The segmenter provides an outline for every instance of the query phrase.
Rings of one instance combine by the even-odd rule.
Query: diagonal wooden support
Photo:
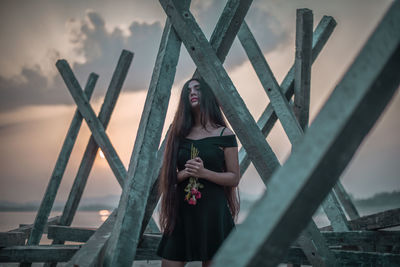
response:
[[[268,106],[272,105],[273,109],[280,119],[282,126],[289,138],[293,146],[297,144],[303,134],[303,127],[298,122],[284,94],[285,90],[280,88],[253,35],[245,23],[244,22],[238,35],[241,42],[253,66],[256,73],[269,97],[272,102]],[[329,219],[336,221],[335,226],[341,224],[342,226],[338,231],[344,230],[346,225],[347,220],[340,205],[336,205],[338,202],[333,192],[332,192],[323,205],[325,212],[327,212]],[[349,214],[358,214],[353,204],[344,189],[341,192],[343,204]],[[246,161],[245,150],[242,148],[239,153],[239,157],[241,166],[241,173],[244,173],[243,168],[247,168],[248,164]],[[338,182],[338,187],[343,188],[339,180]],[[311,73],[311,70],[303,70],[303,72]],[[303,85],[302,90],[309,90],[309,86],[305,89]],[[272,126],[268,130],[265,135],[267,136]],[[300,62],[304,61],[299,57]],[[324,25],[321,20],[320,24]],[[300,80],[299,84],[303,84]],[[307,74],[306,79],[309,79]],[[316,31],[317,32],[319,24]]]
[[[327,216],[333,228],[333,231],[343,232],[344,231],[349,231],[350,229],[349,223],[339,202],[333,190],[332,190],[325,199],[322,203],[322,205],[323,209]]]
[[[97,144],[93,136],[91,136],[87,145],[82,159],[76,176],[62,214],[60,218],[59,225],[71,225],[73,219],[76,212],[84,190],[90,172],[95,160],[99,146]],[[127,74],[133,58],[133,53],[124,49],[121,54],[107,90],[98,117],[105,130],[107,127]],[[55,267],[57,263],[45,263],[44,267]],[[54,239],[52,244],[63,244],[65,243],[61,240]]]
[[[244,21],[238,36],[245,50],[256,73],[269,97],[271,103],[293,147],[296,146],[303,135],[303,131],[296,118],[286,98],[283,94],[272,72],[247,24]],[[335,266],[335,261],[334,254],[330,252],[325,240],[319,231],[317,225],[311,219],[307,227],[299,238],[298,241],[306,256],[313,266]]]
[[[341,182],[339,180],[338,182],[333,189],[336,195],[340,201],[343,207],[350,219],[351,220],[353,220],[359,218],[360,216],[356,208],[349,195],[346,191]]]
[[[118,181],[121,186],[124,184],[124,180],[126,175],[126,171],[124,166],[108,137],[103,126],[97,117],[95,113],[83,93],[81,88],[72,71],[69,65],[66,60],[58,60],[56,65],[66,85],[77,105],[82,115],[86,121],[92,133],[92,135],[102,150],[112,170]]]
[[[310,94],[311,66],[312,41],[313,21],[313,15],[311,10],[307,9],[297,9],[296,20],[296,37],[295,68],[294,97],[294,112],[303,131],[307,130],[309,118]]]
[[[59,225],[67,226],[71,225],[73,219],[79,204],[90,172],[95,160],[97,154],[98,146],[93,136],[91,136],[87,145],[76,176],[62,214],[59,221]],[[106,93],[102,106],[99,113],[98,118],[103,125],[104,129],[106,129],[110,120],[112,112],[113,111],[124,82],[133,58],[133,53],[124,49],[121,54]],[[65,243],[61,240],[54,239],[52,244],[63,244]],[[51,266],[55,267],[56,263],[51,264],[47,263],[43,266],[47,267]]]
[[[324,16],[319,23],[314,33],[313,38],[312,61],[313,63],[326,43],[336,25],[336,21],[332,17]],[[277,119],[276,115],[271,104],[268,104],[266,108],[259,119],[258,118],[257,124],[264,136],[267,137],[270,131],[274,125]],[[294,64],[290,69],[288,73],[283,80],[280,87],[288,100],[293,96],[294,89]],[[250,160],[246,151],[244,147],[242,147],[239,152],[239,160],[240,164],[241,176],[246,171],[250,163]],[[266,76],[269,84],[273,84],[272,77]],[[248,45],[252,45],[250,41]],[[241,32],[244,29],[240,29]]]
[[[127,181],[124,187],[118,208],[118,215],[107,246],[105,251],[104,266],[131,266],[135,257],[141,231],[141,224],[143,220],[147,200],[152,183],[148,177],[152,177],[154,165],[168,106],[170,95],[170,90],[172,86],[175,75],[180,50],[181,42],[172,27],[169,20],[167,19],[164,30],[152,77],[143,112],[136,137],[134,148],[132,153],[127,176]],[[185,8],[189,7],[191,1],[186,1],[181,5]]]
[[[158,188],[159,186],[159,175],[161,170],[165,148],[166,141],[165,137],[157,153],[157,158],[155,163],[153,167],[154,171],[151,177],[151,183],[152,185],[146,203],[145,211],[142,222],[141,227],[139,244],[142,239],[147,226],[151,223],[151,219],[155,208],[157,204],[160,197]],[[166,137],[167,136],[170,129],[169,127]]]
[[[363,139],[372,127],[392,97],[399,85],[400,53],[400,2],[395,0],[347,72],[335,89],[307,132],[302,142],[295,148],[283,167],[276,172],[269,183],[269,193],[264,195],[254,206],[243,223],[224,243],[213,260],[215,266],[276,266],[282,259],[287,248],[304,228],[319,205],[327,195],[350,160]],[[321,180],[320,176],[327,177]]]
[[[223,11],[211,36],[209,42],[221,62],[224,62],[226,57],[241,26],[241,23],[246,15],[251,5],[253,0],[229,0],[225,6]],[[197,68],[192,77],[201,77]]]
[[[224,8],[224,9],[210,38],[210,45],[214,48],[219,59],[223,62],[225,59],[237,33],[241,25],[236,22],[238,21],[242,21],[246,14],[253,0],[242,1],[234,0],[229,0]],[[153,212],[159,198],[157,190],[157,182],[155,182],[150,193],[151,198],[147,202],[146,211],[142,225],[141,237],[144,232],[145,227]],[[158,179],[159,175],[159,172],[154,174],[153,179]],[[198,71],[196,70],[192,77],[198,77],[199,75]],[[163,147],[161,147],[158,153],[163,155]],[[162,162],[163,158],[162,157],[157,161]],[[164,144],[165,138],[163,142]]]
[[[67,226],[71,224],[77,209],[85,187],[89,175],[97,154],[98,146],[93,136],[91,136],[86,147],[83,157],[66,203],[60,219],[60,225],[64,225]],[[124,49],[121,54],[106,93],[105,97],[98,116],[99,120],[105,129],[107,129],[111,116],[119,96],[133,58],[134,54]]]
[[[27,245],[36,245],[40,243],[44,228],[47,222],[56,197],[61,180],[63,176],[79,131],[82,124],[83,119],[78,109],[75,112],[58,157],[45,193],[36,216],[32,229],[27,242]],[[96,83],[98,78],[98,74],[91,73],[84,90],[86,97],[90,100]]]
[[[257,126],[254,120],[223,67],[221,63],[196,22],[190,11],[180,9],[177,5],[175,0],[160,0],[160,3],[186,47],[189,53],[196,65],[201,76],[207,81],[220,103],[225,114],[240,140],[243,145],[249,153],[253,163],[264,181],[267,181],[275,169],[280,166],[278,160]]]
[[[298,142],[303,133],[302,129],[299,124],[291,109],[288,102],[274,76],[273,73],[263,55],[261,50],[246,23],[244,21],[238,35],[240,41],[264,89],[268,95],[271,104],[275,112],[278,116],[287,135],[293,146]]]
[[[377,230],[394,227],[400,226],[400,208],[395,208],[397,209],[388,210],[374,214],[369,215],[360,217],[353,220],[349,221],[350,229],[353,230]],[[320,230],[325,231],[332,231],[333,229],[331,225],[320,228]]]
[[[81,267],[100,266],[102,262],[104,254],[104,247],[107,242],[115,223],[117,215],[117,209],[115,209],[109,216],[105,222],[101,225],[80,250],[75,253],[73,257],[69,260],[65,267],[73,267],[77,266]]]

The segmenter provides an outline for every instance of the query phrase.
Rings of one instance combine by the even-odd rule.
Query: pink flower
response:
[[[189,201],[190,206],[191,205],[195,205],[197,201],[196,200],[195,198],[190,198]]]
[[[192,188],[191,191],[191,193],[195,195],[196,194],[198,193],[196,192],[199,192],[196,188]]]
[[[202,198],[200,197],[202,196],[200,191],[196,191],[198,192],[195,194],[196,199]]]

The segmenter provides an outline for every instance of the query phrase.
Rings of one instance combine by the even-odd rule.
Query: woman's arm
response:
[[[240,176],[240,172],[238,158],[238,147],[226,147],[224,150],[225,159],[226,167],[226,172],[215,172],[204,168],[203,161],[198,157],[192,160],[188,160],[185,165],[188,175],[196,177],[203,178],[215,183],[225,186],[236,186],[239,184]]]

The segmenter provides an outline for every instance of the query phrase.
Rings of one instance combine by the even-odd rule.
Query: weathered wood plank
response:
[[[386,267],[397,266],[400,261],[400,255],[397,254],[383,253],[366,252],[350,251],[332,250],[335,256],[338,260],[338,266],[344,267],[363,266],[384,266]],[[310,264],[304,254],[300,248],[292,248],[288,250],[288,251],[282,262],[283,263],[293,263],[305,265],[309,265]]]
[[[400,259],[400,255],[396,254],[382,253],[371,253],[354,251],[332,250],[332,252],[337,260],[338,266],[364,266],[363,264],[367,264],[365,266],[396,266],[394,265],[389,265],[395,263]],[[160,258],[155,254],[161,239],[161,234],[144,234],[144,237],[137,250],[135,260],[160,260]],[[309,265],[310,263],[301,249],[297,247],[293,246],[289,250],[285,257],[283,258],[282,263],[288,263]],[[334,247],[339,242],[340,244],[340,236],[346,238],[348,232],[331,232],[322,234],[331,242]],[[354,237],[361,242],[366,241],[361,235],[357,238],[355,235]],[[388,242],[391,235],[387,235],[382,239],[386,238]],[[386,265],[380,265],[385,262]],[[350,232],[350,236],[354,233]],[[351,245],[351,241],[349,238],[349,242]]]
[[[33,224],[25,224],[27,225],[23,225],[15,229],[13,229],[7,232],[21,232],[25,233],[26,238],[28,237],[31,230],[33,226]],[[49,225],[57,225],[59,222],[60,216],[54,216],[56,217],[49,218],[43,232],[46,233],[47,233],[47,229]]]
[[[296,34],[295,67],[294,96],[294,112],[303,131],[307,130],[309,118],[310,94],[311,68],[312,62],[311,62],[313,30],[313,14],[311,10],[304,8],[302,9],[297,9],[296,16]]]
[[[84,94],[69,65],[66,60],[58,60],[56,65],[66,85],[86,122],[89,127],[96,142],[102,150],[112,170],[118,181],[121,186],[124,184],[124,180],[126,176],[126,171],[124,166],[117,153],[113,147],[111,142],[108,137],[102,124],[97,117]]]
[[[160,198],[158,187],[159,187],[159,178],[160,172],[162,165],[164,150],[165,150],[166,136],[157,152],[157,159],[153,166],[154,170],[153,174],[151,175],[152,179],[152,185],[146,204],[145,211],[142,223],[140,235],[140,239],[139,244],[142,239],[145,231],[151,223],[156,224],[152,217],[154,210]],[[166,135],[167,136],[170,130],[171,126],[170,125]],[[160,232],[157,225],[155,225],[157,228],[158,232]]]
[[[339,180],[338,182],[333,189],[335,193],[343,207],[350,219],[351,220],[355,219],[360,217],[360,216],[355,206],[350,197]]]
[[[62,226],[56,225],[54,226],[49,226],[48,229],[48,233],[47,238],[50,239],[55,239],[65,241],[81,242],[85,242],[95,233],[96,229],[92,228],[93,229],[87,228],[78,227]]]
[[[81,245],[28,245],[24,246],[14,246],[0,249],[0,262],[15,262],[26,263],[51,261],[64,262],[68,261],[79,249]]]
[[[80,245],[35,245],[31,246],[16,246],[0,249],[0,262],[20,262],[22,261],[37,262],[51,261],[66,262],[71,259],[82,246]],[[399,254],[382,253],[364,252],[350,251],[332,250],[338,260],[339,266],[347,266],[351,267],[356,266],[385,266],[389,267],[398,265],[400,258]],[[283,263],[291,263],[308,265],[310,264],[300,248],[291,247],[282,262]],[[135,260],[161,260],[155,253],[157,246],[142,248],[138,248]]]
[[[325,199],[322,204],[323,209],[327,216],[333,227],[333,231],[348,231],[351,229],[348,222],[343,210],[338,200],[335,195],[334,191],[331,191]],[[322,181],[325,177],[321,177]]]
[[[227,238],[213,260],[214,266],[256,266],[266,258],[270,259],[266,266],[274,266],[282,261],[283,253],[298,234],[307,224],[317,208],[335,184],[341,173],[349,162],[363,139],[372,127],[392,97],[398,87],[400,79],[398,72],[400,66],[400,2],[395,1],[382,20],[329,98],[306,133],[302,142],[295,148],[285,164],[274,175],[268,184],[269,188],[268,193],[255,203],[242,225]]]
[[[72,258],[70,258],[65,266],[71,267],[75,267],[77,265],[81,267],[97,266],[102,263],[104,254],[104,247],[109,238],[111,234],[112,229],[114,226],[117,215],[117,209],[115,209],[110,215],[107,219],[96,231],[90,238],[80,249],[77,253],[74,254]]]
[[[65,138],[50,179],[36,216],[30,235],[27,242],[27,245],[35,245],[40,243],[44,228],[49,216],[55,200],[61,180],[63,176],[68,162],[82,123],[83,118],[78,109],[76,110]],[[84,93],[89,101],[91,97],[98,78],[98,74],[91,73],[85,86]]]
[[[336,25],[336,21],[332,17],[324,16],[319,23],[314,33],[313,38],[312,62],[314,62],[322,49],[326,43],[334,29]],[[276,115],[271,104],[268,104],[266,108],[258,120],[257,124],[264,136],[267,137],[270,131],[273,127],[277,119]],[[293,65],[283,80],[280,86],[281,89],[284,93],[287,99],[290,99],[293,95],[294,89],[294,65]],[[246,171],[250,163],[250,160],[246,151],[244,147],[242,147],[239,152],[239,159],[241,176]]]
[[[350,222],[351,226],[350,228],[354,230],[377,230],[400,225],[400,208],[396,208],[398,209],[394,209],[374,214],[366,216],[361,217]]]
[[[303,130],[300,126],[285,96],[281,90],[253,35],[244,21],[238,36],[246,52],[255,71],[270,99],[270,102],[274,109],[293,147],[297,144],[303,135]],[[335,258],[327,246],[326,242],[319,232],[318,228],[312,219],[309,224],[298,239],[300,245],[308,259],[312,264],[314,266],[333,266],[335,262]]]
[[[25,243],[26,233],[22,232],[0,232],[0,248],[3,247],[21,245],[25,245]]]
[[[88,178],[97,155],[98,146],[93,136],[91,136],[87,145],[76,176],[72,186],[62,214],[60,220],[59,224],[67,226],[71,224],[78,207],[80,201]],[[123,50],[120,56],[109,85],[102,105],[99,113],[98,118],[103,125],[104,129],[106,129],[108,125],[124,82],[126,77],[134,55],[133,53],[127,50]],[[54,239],[52,243],[55,244],[63,244],[64,242],[60,240]],[[46,263],[44,267],[55,267],[55,263],[51,265]]]
[[[71,225],[85,187],[89,175],[97,154],[98,146],[92,134],[87,145],[76,176],[60,219],[60,225]],[[105,129],[107,129],[112,113],[114,109],[126,77],[134,55],[131,51],[123,50],[120,56],[116,67],[109,85],[102,105],[98,117],[99,120]]]
[[[270,102],[282,125],[288,137],[292,144],[292,146],[295,145],[302,135],[303,131],[290,107],[288,102],[274,76],[273,73],[263,55],[261,50],[256,41],[253,35],[245,22],[243,22],[238,35],[240,41],[260,81],[270,100]]]
[[[350,230],[376,230],[388,228],[398,226],[400,225],[400,207],[395,209],[389,210],[365,216],[360,217],[354,220],[348,221]],[[320,228],[321,231],[332,231],[332,226],[331,225]]]
[[[392,246],[396,244],[400,244],[400,231],[355,231],[337,232],[333,232],[327,231],[322,233],[325,238],[330,246],[358,246],[371,245],[388,246]]]
[[[247,13],[252,2],[252,0],[229,0],[225,6],[223,11],[211,36],[209,42],[221,62],[224,62],[226,57],[241,26],[243,20]],[[197,69],[193,75],[193,77],[199,77],[200,75]]]
[[[144,107],[136,137],[134,148],[131,157],[127,177],[127,181],[123,189],[118,208],[118,213],[117,218],[105,251],[104,266],[130,266],[135,258],[137,245],[139,242],[146,205],[150,189],[153,184],[151,179],[147,177],[152,177],[154,170],[154,166],[170,97],[170,92],[174,79],[181,46],[181,42],[171,25],[169,19],[167,19],[164,29],[161,42]],[[190,1],[185,1],[181,3],[184,8],[189,8]]]

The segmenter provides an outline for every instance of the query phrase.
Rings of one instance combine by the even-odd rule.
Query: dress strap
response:
[[[223,133],[226,128],[227,127],[224,127],[221,132],[220,135],[221,137]]]

